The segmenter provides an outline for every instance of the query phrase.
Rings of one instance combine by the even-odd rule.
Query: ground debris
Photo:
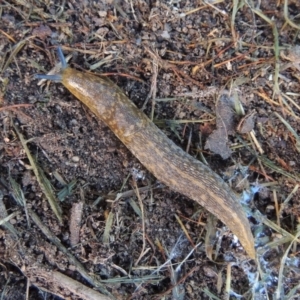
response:
[[[230,157],[232,153],[231,149],[229,147],[228,140],[228,136],[235,132],[235,123],[234,104],[233,100],[227,93],[223,93],[218,99],[216,105],[216,129],[208,138],[206,142],[205,149],[208,149],[215,153],[220,155],[224,160]]]

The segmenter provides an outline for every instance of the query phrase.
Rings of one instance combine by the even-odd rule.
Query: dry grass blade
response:
[[[285,243],[295,239],[295,236],[280,227],[276,224],[268,219],[257,210],[254,213],[253,211],[253,216],[260,222],[268,226],[274,230],[275,231],[281,234],[284,238],[282,239]],[[278,245],[283,243],[279,241],[276,244]],[[297,242],[299,242],[300,244],[300,239],[299,241],[297,237]],[[271,245],[267,243],[266,247]],[[273,246],[276,243],[272,243]]]
[[[181,101],[185,100],[184,98],[176,97],[169,97],[171,98],[165,97],[167,98],[156,98],[155,101],[158,102],[166,102],[177,101]]]
[[[19,205],[24,208],[26,216],[28,229],[29,227],[30,229],[30,220],[28,214],[25,197],[20,185],[9,175],[9,179],[12,189],[12,193],[14,198],[18,204]]]
[[[190,123],[204,123],[211,122],[215,120],[215,118],[210,118],[212,119],[207,119],[189,120],[185,119],[179,120],[172,120],[166,119],[154,120],[154,123],[157,125],[164,125],[166,122],[169,125],[176,125]]]
[[[286,266],[286,262],[288,259],[288,255],[293,244],[298,242],[299,243],[298,239],[300,236],[300,229],[298,226],[298,231],[288,247],[281,260],[280,265],[279,273],[278,278],[278,285],[275,293],[276,299],[276,300],[285,299],[286,299],[284,296],[284,281],[283,283],[284,277],[284,273],[283,275],[285,264]]]
[[[288,0],[284,0],[284,17],[287,23],[292,27],[298,30],[300,30],[300,26],[295,23],[289,18],[288,11]]]
[[[300,288],[300,283],[297,285],[292,289],[290,291],[284,298],[284,300],[289,300],[296,299],[294,300],[298,299],[296,294]],[[299,294],[298,295],[299,297]]]
[[[26,153],[28,159],[35,175],[40,187],[42,191],[46,197],[49,203],[51,208],[58,219],[61,224],[62,222],[62,211],[56,198],[52,189],[51,185],[49,181],[46,177],[43,171],[39,167],[36,163],[27,146],[27,142],[17,128],[12,122],[14,128],[17,134]]]
[[[67,196],[71,195],[73,190],[77,183],[77,179],[74,179],[66,185],[57,195],[57,197],[60,201],[64,201]]]
[[[148,252],[147,248],[145,251],[146,246],[145,231],[145,220],[144,207],[140,194],[136,181],[135,180],[133,181],[136,194],[137,197],[140,205],[140,207],[142,218],[141,216],[142,222],[142,227],[143,241],[142,250],[139,257],[138,258],[134,264],[136,266],[137,266],[142,257]]]
[[[198,244],[193,247],[193,248],[188,254],[180,263],[177,267],[177,269],[176,267],[177,273],[182,267],[182,266],[193,253],[202,243],[203,242],[199,242]]]
[[[287,128],[291,133],[294,137],[296,141],[296,144],[295,145],[298,152],[300,153],[300,138],[296,132],[287,121],[283,118],[276,112],[274,112],[274,113]]]
[[[236,45],[237,41],[237,38],[235,28],[235,19],[238,9],[239,0],[233,0],[232,10],[231,19],[231,29],[233,40],[234,45]]]
[[[166,266],[170,264],[172,259],[173,259],[178,256],[178,248],[182,242],[183,236],[183,234],[181,234],[177,240],[169,255],[168,256],[168,260],[151,273],[151,275],[152,275],[159,272],[160,271]],[[163,248],[160,243],[161,242],[157,241],[157,245],[159,242],[159,247],[162,248]],[[165,248],[165,252],[167,252],[166,250]]]
[[[105,228],[102,240],[104,242],[102,243],[108,244],[109,242],[109,235],[112,228],[112,226],[114,218],[114,213],[110,211],[106,219]]]
[[[261,97],[264,100],[268,103],[276,106],[280,107],[284,113],[290,115],[299,120],[300,118],[296,115],[291,107],[287,102],[285,99],[285,98],[289,100],[291,102],[298,108],[297,104],[289,97],[283,93],[280,94],[280,103],[275,101],[271,99],[270,98],[262,88],[260,90],[263,92],[254,91],[254,93]]]
[[[275,189],[273,189],[273,198],[275,209],[277,221],[277,224],[280,228],[281,226],[280,222],[279,209],[279,205],[278,200],[277,193]]]
[[[0,73],[1,75],[5,71],[12,61],[23,47],[27,42],[27,40],[22,40],[14,46],[13,50],[10,54],[5,63],[3,62],[3,66],[0,67]]]
[[[15,238],[18,238],[20,234],[19,233],[14,227],[13,225],[8,222],[2,223],[6,217],[10,218],[8,220],[15,216],[15,213],[12,214],[8,216],[8,214],[5,206],[3,200],[3,194],[0,188],[0,217],[3,218],[0,222],[2,226],[8,230]]]
[[[295,174],[295,175],[291,173],[286,171],[283,169],[279,167],[273,162],[264,156],[262,155],[256,157],[264,164],[264,165],[268,167],[274,171],[283,175],[287,177],[288,178],[292,179],[294,181],[299,182],[300,180],[300,178],[298,174]]]
[[[256,138],[255,133],[255,132],[253,129],[249,134],[249,135],[254,143],[257,149],[261,155],[265,153],[264,152],[260,144]]]
[[[42,190],[44,192],[47,199],[51,207],[51,208],[57,217],[60,222],[62,222],[62,211],[56,198],[50,182],[47,178],[45,174],[41,168],[37,165],[36,166],[37,172],[39,175],[39,179],[37,176],[37,179]],[[35,174],[36,176],[38,175],[36,174]]]
[[[177,240],[169,255],[167,249],[163,250],[167,253],[168,257],[168,260],[162,265],[157,269],[151,273],[151,275],[162,270],[165,266],[166,268],[167,266],[170,271],[171,275],[171,280],[173,285],[170,289],[159,295],[161,296],[165,295],[172,291],[173,298],[172,299],[180,300],[184,299],[185,295],[185,291],[182,284],[188,276],[194,272],[197,268],[198,267],[195,267],[185,276],[180,279],[179,278],[180,273],[182,268],[182,266],[193,253],[202,242],[199,243],[194,247],[192,249],[176,268],[174,272],[173,267],[171,261],[173,259],[181,254],[181,250],[179,248],[182,242],[184,242],[183,238],[183,234],[181,234]]]
[[[231,271],[233,263],[229,263],[227,266],[226,286],[225,288],[226,294],[226,298],[224,299],[228,300],[230,299],[231,285]]]
[[[300,180],[300,178],[298,174],[293,175],[295,174],[290,173],[279,167],[272,161],[267,158],[263,155],[257,155],[257,154],[254,150],[249,147],[248,146],[246,142],[238,135],[236,136],[239,141],[240,142],[260,161],[267,167],[278,173],[279,173],[285,176],[290,179],[292,179],[293,182],[299,182]]]
[[[134,190],[129,190],[124,192],[110,193],[99,197],[94,201],[93,206],[96,206],[101,201],[105,198],[105,199],[109,200],[113,200],[113,202],[119,201],[121,199],[128,198],[136,195],[136,191]],[[151,185],[139,188],[139,192],[145,192],[164,188],[164,185],[159,183],[160,184]],[[123,190],[124,187],[123,187],[119,190]]]
[[[195,13],[200,10],[207,8],[207,6],[210,6],[205,2],[203,3],[207,4],[200,7],[198,7],[187,12],[183,13],[180,15],[182,18],[187,16],[188,15]],[[215,1],[211,1],[210,0],[211,4],[216,4],[224,2],[224,0],[217,0]]]
[[[292,191],[284,201],[281,205],[280,208],[279,213],[280,217],[282,213],[286,206],[294,195],[295,195],[299,188],[299,184],[296,184],[293,190]]]
[[[15,110],[16,108],[23,107],[30,107],[33,105],[31,104],[17,104],[15,105],[6,106],[4,107],[0,107],[0,113],[1,111],[10,110]]]
[[[178,215],[175,214],[175,217],[177,221],[181,227],[181,228],[185,234],[187,238],[190,242],[193,247],[195,247],[195,246],[192,239],[189,234],[188,231],[182,222]]]
[[[223,276],[222,275],[222,271],[219,271],[217,275],[217,291],[219,295],[221,293],[224,282]]]
[[[12,1],[16,3],[12,4],[8,2],[3,0],[3,2],[10,6],[11,6],[12,9],[17,11],[23,18],[26,21],[29,16],[23,12],[27,10],[28,9],[33,14],[37,14],[40,18],[42,20],[52,20],[54,16],[53,14],[47,13],[43,10],[37,8],[31,3],[25,0],[13,0],[15,1]],[[16,8],[19,6],[21,6],[21,8]]]
[[[164,276],[154,275],[146,275],[146,276],[134,278],[135,277],[118,277],[107,279],[101,280],[102,283],[113,284],[133,284],[150,282],[153,284],[159,284],[159,282],[165,278]]]
[[[137,215],[141,218],[142,218],[142,213],[136,202],[131,198],[130,197],[128,201],[130,205]]]
[[[30,209],[28,209],[28,212],[31,218],[35,224],[36,224],[46,237],[48,239],[64,254],[65,254],[68,259],[70,264],[72,264],[81,275],[84,278],[93,286],[97,288],[103,293],[110,296],[114,299],[111,294],[107,291],[105,286],[96,278],[96,276],[91,275],[87,272],[82,264],[69,252],[65,246],[63,246],[59,239],[47,228],[36,214]]]
[[[172,291],[173,299],[178,300],[183,300],[185,297],[185,289],[183,284],[182,284],[184,277],[183,279],[179,279],[180,274],[181,272],[182,266],[193,253],[202,242],[201,242],[195,246],[188,254],[181,263],[177,266],[175,270],[174,271],[172,266],[170,266],[171,272],[171,280],[174,287],[173,287]]]
[[[211,293],[208,289],[209,288],[205,288],[201,290],[206,294],[206,295],[212,299],[217,300],[222,300],[220,298]]]
[[[0,28],[0,33],[4,35],[5,37],[11,41],[11,42],[16,43],[16,40],[10,35],[1,29]]]
[[[216,236],[216,231],[217,231],[216,227],[218,220],[218,219],[211,214],[209,214],[207,220],[206,228],[205,243],[205,251],[208,258],[212,261],[213,261],[213,256],[212,258],[213,252],[213,247],[215,242]],[[215,258],[218,254],[216,251],[215,256]]]
[[[170,273],[171,281],[173,285],[174,286],[172,290],[172,294],[173,298],[171,299],[178,300],[183,300],[185,296],[185,292],[184,285],[182,284],[178,284],[179,278],[179,274],[181,273],[171,267],[170,269]]]
[[[217,1],[211,2],[212,1],[207,1],[203,0],[204,3],[217,11],[221,14],[223,15],[227,15],[228,14],[224,11],[216,7],[214,4],[224,2],[224,0]]]
[[[265,247],[265,248],[269,248],[271,249],[276,248],[290,242],[292,239],[292,237],[290,236],[286,236],[282,237],[278,240],[273,241],[266,244]]]
[[[104,65],[118,59],[119,58],[114,58],[112,57],[114,56],[110,55],[106,57],[100,60],[100,61],[95,63],[88,68],[92,71],[95,70]]]
[[[299,110],[300,110],[300,105],[289,96],[290,94],[294,96],[299,97],[300,95],[298,94],[294,95],[296,94],[290,93],[282,93],[282,96],[288,100]]]
[[[6,217],[2,218],[0,221],[0,225],[4,225],[11,219],[13,218],[18,214],[15,212],[11,214]]]
[[[241,117],[245,116],[245,111],[243,106],[240,100],[240,98],[237,91],[238,87],[238,84],[236,84],[236,81],[232,83],[232,88],[230,89],[230,93],[231,93],[234,104],[234,109],[236,114]]]
[[[278,79],[279,79],[279,71],[280,67],[279,62],[279,40],[278,31],[274,21],[273,21],[265,15],[259,10],[252,8],[251,9],[252,11],[259,16],[268,23],[269,23],[272,28],[274,37],[274,45],[275,63],[274,82],[274,91],[273,96],[275,95],[279,95],[280,91]]]

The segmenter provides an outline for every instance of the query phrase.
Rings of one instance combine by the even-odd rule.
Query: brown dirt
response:
[[[211,293],[218,299],[265,299],[279,289],[281,299],[286,299],[295,286],[294,299],[300,298],[299,281],[299,245],[295,242],[285,259],[284,255],[299,227],[300,193],[298,188],[287,203],[282,204],[300,181],[300,152],[296,134],[300,135],[300,68],[299,1],[288,1],[288,17],[298,25],[298,30],[285,22],[283,1],[261,1],[260,8],[254,0],[252,6],[242,5],[232,22],[233,7],[231,0],[209,5],[201,1],[112,1],[63,1],[56,5],[54,1],[39,2],[13,1],[1,2],[0,53],[0,203],[0,217],[16,213],[9,223],[19,234],[14,236],[11,227],[0,227],[0,289],[3,299],[25,299],[27,290],[28,299],[82,299],[71,291],[67,282],[54,283],[44,274],[58,271],[91,288],[94,284],[77,271],[69,256],[32,220],[28,226],[24,208],[16,200],[16,193],[10,177],[21,187],[30,215],[33,210],[67,250],[81,263],[88,274],[96,276],[116,299],[171,299],[213,299]],[[258,262],[250,261],[232,233],[191,200],[160,185],[102,122],[98,120],[58,82],[38,87],[33,75],[38,73],[45,74],[57,64],[56,45],[61,45],[65,55],[71,54],[70,64],[77,69],[104,73],[123,89],[131,100],[140,108],[146,103],[144,112],[149,116],[154,108],[154,118],[160,128],[177,144],[199,159],[201,151],[210,167],[224,178],[239,193],[254,186],[260,186],[247,208],[257,245]],[[228,138],[230,157],[225,160],[204,146],[216,126],[216,101],[224,90],[237,99],[247,115],[255,112],[253,124],[256,139],[265,154],[261,156],[248,133],[241,134],[234,130]],[[59,224],[37,181],[13,124],[17,126],[26,139],[32,139],[28,145],[30,152],[50,182],[56,195],[76,178],[76,185],[61,202],[63,223]],[[271,20],[278,31],[279,51],[279,91],[276,92],[274,37],[272,26],[254,8]],[[140,208],[141,204],[134,191],[117,200],[117,193],[134,190],[136,177],[138,187],[147,190],[140,192],[144,213],[141,219],[133,204]],[[110,219],[112,223],[107,242],[103,242],[104,232]],[[177,264],[183,261],[200,241],[200,246],[184,261],[179,272],[175,272]],[[236,113],[232,121],[235,129],[244,117]],[[294,135],[273,112],[277,113],[295,130]],[[229,296],[226,287],[226,279],[231,283]],[[258,212],[272,223],[258,218]],[[83,202],[83,210],[74,205]],[[158,273],[152,272],[165,263]],[[183,225],[189,234],[182,234]]]

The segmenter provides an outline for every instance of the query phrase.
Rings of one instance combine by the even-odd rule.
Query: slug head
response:
[[[35,80],[36,79],[40,79],[49,80],[57,82],[62,82],[62,73],[58,73],[60,74],[55,74],[51,75],[39,74],[34,75]],[[58,56],[61,63],[61,69],[62,71],[66,69],[68,66],[65,58],[62,51],[61,47],[58,47],[57,50]]]

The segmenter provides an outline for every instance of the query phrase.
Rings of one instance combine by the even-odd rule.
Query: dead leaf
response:
[[[34,28],[32,33],[33,35],[38,37],[42,39],[44,39],[48,36],[51,36],[52,32],[52,31],[49,26],[41,25],[38,27]]]
[[[254,117],[256,113],[255,111],[252,111],[241,119],[237,127],[237,131],[242,134],[248,133],[252,131],[254,127],[254,123],[255,119]]]
[[[233,102],[232,98],[229,97],[227,93],[223,93],[218,100],[216,106],[216,124],[217,128],[209,137],[206,142],[205,149],[208,149],[215,153],[220,155],[223,159],[227,159],[231,154],[232,152],[228,145],[228,135],[235,133],[234,119]]]

